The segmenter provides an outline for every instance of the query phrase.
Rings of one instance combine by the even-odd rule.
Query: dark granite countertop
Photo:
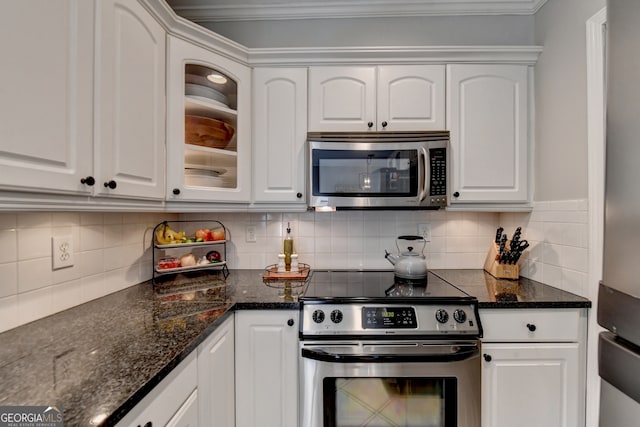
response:
[[[190,278],[179,283],[165,283],[154,286],[148,281],[0,334],[0,405],[56,405],[64,407],[66,426],[114,425],[236,309],[299,309],[298,298],[304,288],[299,281],[288,287],[282,282],[262,282],[262,270],[233,270],[226,280],[219,274],[202,279]],[[510,281],[498,280],[481,270],[434,270],[433,272],[479,299],[481,308],[502,308],[590,307],[590,302],[583,298],[531,280]]]
[[[591,303],[588,299],[530,279],[524,278],[512,280],[497,279],[485,271],[480,269],[459,270],[430,270],[435,274],[478,299],[480,308],[591,308]]]

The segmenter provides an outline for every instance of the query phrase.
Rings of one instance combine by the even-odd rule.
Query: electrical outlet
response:
[[[417,229],[418,235],[422,236],[425,240],[426,242],[430,242],[431,238],[430,223],[422,223],[418,224]]]
[[[250,225],[246,227],[246,242],[255,243],[256,241],[256,227],[251,225]]]
[[[74,264],[73,239],[73,235],[66,235],[62,236],[52,237],[52,250],[53,270],[57,270],[63,268],[72,267]]]

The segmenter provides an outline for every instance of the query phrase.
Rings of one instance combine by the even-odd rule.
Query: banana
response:
[[[156,231],[156,239],[157,243],[161,245],[181,243],[186,240],[186,234],[183,230],[182,232],[177,232],[170,227],[167,223],[162,223]]]

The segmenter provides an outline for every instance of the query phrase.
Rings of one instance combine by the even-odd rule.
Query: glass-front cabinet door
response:
[[[168,85],[167,200],[172,201],[243,202],[250,202],[250,97],[250,68],[181,39],[169,37],[168,44],[169,56]]]

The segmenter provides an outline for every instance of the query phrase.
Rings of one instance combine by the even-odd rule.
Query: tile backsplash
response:
[[[488,242],[495,234],[499,216],[495,213],[472,213],[433,211],[340,211],[330,213],[224,213],[214,216],[228,228],[231,241],[227,249],[230,268],[259,269],[277,262],[277,254],[281,252],[287,224],[291,226],[295,252],[299,253],[299,261],[310,265],[316,269],[330,268],[339,269],[393,269],[392,265],[384,258],[385,250],[397,254],[396,236],[417,233],[419,223],[430,223],[431,241],[427,243],[424,251],[428,268],[481,268],[486,254]],[[246,242],[246,226],[256,227],[256,242]],[[181,219],[212,219],[211,214],[184,214]]]
[[[165,219],[173,219],[175,215],[141,213],[43,212],[39,213],[0,213],[0,331],[4,331],[122,289],[151,278],[151,268],[150,235],[155,224]],[[52,271],[52,237],[71,235],[73,240],[74,266]]]
[[[588,287],[589,263],[589,220],[588,199],[580,200],[537,202],[534,206],[533,212],[529,214],[515,213],[503,213],[500,218],[502,226],[511,233],[516,226],[523,226],[523,239],[527,239],[531,245],[525,254],[522,264],[521,275],[587,298],[590,294]]]
[[[395,238],[404,234],[417,234],[418,223],[430,223],[431,237],[424,250],[429,269],[482,268],[488,247],[498,225],[511,235],[516,226],[523,226],[523,237],[532,243],[523,260],[522,275],[582,295],[587,296],[588,254],[588,204],[586,200],[536,203],[532,213],[488,213],[432,211],[341,211],[330,213],[218,213],[196,214],[57,212],[27,213],[0,213],[0,332],[23,324],[150,279],[152,270],[150,245],[153,226],[165,219],[219,220],[227,227],[230,241],[226,252],[230,269],[261,269],[276,262],[289,222],[300,262],[309,264],[313,268],[391,269],[383,251],[396,252]],[[52,236],[73,235],[74,266],[52,271]],[[256,229],[256,242],[246,242],[247,225]]]

